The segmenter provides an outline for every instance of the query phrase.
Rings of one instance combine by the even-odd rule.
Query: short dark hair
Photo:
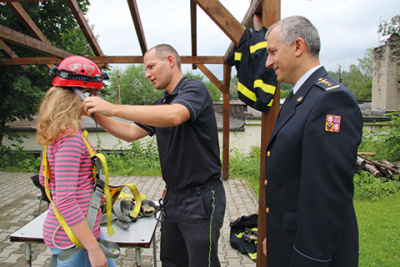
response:
[[[171,45],[165,44],[160,44],[155,46],[148,51],[155,50],[155,55],[162,60],[164,60],[166,59],[168,55],[172,55],[174,58],[176,62],[178,69],[181,70],[181,64],[180,57],[178,53]]]

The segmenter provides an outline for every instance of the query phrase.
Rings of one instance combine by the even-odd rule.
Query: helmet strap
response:
[[[82,93],[78,88],[74,87],[75,88],[72,88],[75,93],[79,95],[82,100],[85,100],[85,98],[90,96],[91,95],[90,92]]]

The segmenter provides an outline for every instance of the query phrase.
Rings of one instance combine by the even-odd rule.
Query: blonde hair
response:
[[[83,101],[72,89],[55,86],[48,90],[40,106],[39,113],[39,119],[36,125],[37,132],[36,139],[37,143],[41,145],[46,145],[55,143],[56,140],[65,134],[72,135],[81,128],[82,107]]]

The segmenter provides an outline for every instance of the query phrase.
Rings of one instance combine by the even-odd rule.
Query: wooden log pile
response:
[[[362,153],[358,153],[357,160],[357,167],[360,169],[370,172],[373,176],[378,178],[383,177],[393,180],[398,181],[400,181],[400,166],[397,165],[390,162],[386,160],[374,161],[365,156],[373,156],[373,154],[369,153],[364,153],[360,152]]]

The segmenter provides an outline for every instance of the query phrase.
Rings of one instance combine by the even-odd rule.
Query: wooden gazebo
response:
[[[280,0],[252,0],[245,16],[241,23],[217,0],[190,0],[191,27],[191,55],[181,55],[181,64],[193,64],[194,68],[200,69],[205,76],[217,86],[222,93],[224,110],[223,115],[223,179],[229,179],[229,120],[230,108],[229,89],[231,73],[231,67],[227,63],[244,32],[243,25],[260,29],[262,25],[268,27],[280,19]],[[6,57],[5,61],[0,61],[0,65],[35,65],[44,64],[50,66],[54,65],[71,54],[64,50],[51,45],[40,29],[40,25],[36,25],[20,4],[20,2],[31,2],[40,0],[0,0],[8,6],[30,32],[30,36],[0,25],[0,46]],[[95,55],[89,58],[99,65],[125,63],[131,64],[138,63],[143,63],[143,55],[148,49],[136,0],[127,0],[141,50],[142,55],[122,56],[104,55],[102,50],[86,20],[76,0],[59,0],[67,3]],[[200,56],[197,52],[197,16],[196,9],[198,5],[232,41],[224,56]],[[259,225],[265,225],[265,199],[264,192],[266,147],[279,109],[279,90],[277,90],[272,107],[267,114],[262,114],[260,178],[259,205]],[[41,52],[49,56],[41,57],[18,57],[7,44],[7,42]],[[262,253],[262,242],[265,237],[265,227],[259,227],[258,236],[258,253],[257,266],[266,266],[266,260]],[[222,83],[204,64],[223,64],[223,79]]]

